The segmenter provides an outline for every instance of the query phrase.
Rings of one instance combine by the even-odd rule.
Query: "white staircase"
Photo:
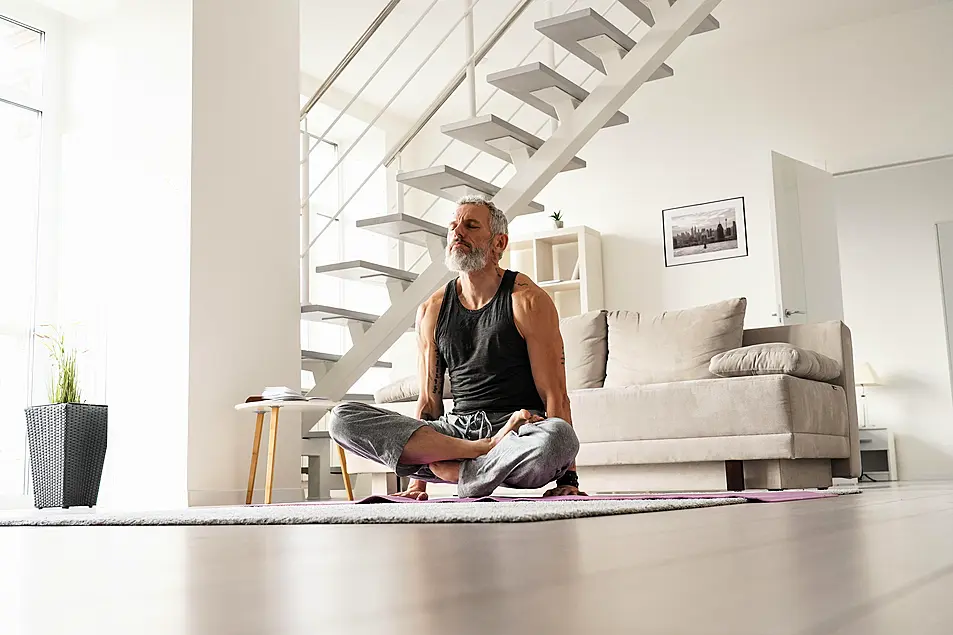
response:
[[[558,127],[545,140],[493,114],[478,115],[440,127],[445,135],[513,165],[516,172],[502,187],[445,164],[397,174],[399,185],[414,188],[449,201],[467,194],[480,193],[494,200],[510,219],[545,209],[532,199],[560,172],[585,168],[587,163],[576,154],[603,128],[625,124],[630,120],[619,110],[645,82],[671,77],[675,71],[664,63],[676,48],[691,35],[719,28],[711,13],[721,0],[616,0],[651,28],[637,41],[593,9],[585,8],[534,23],[537,31],[605,76],[590,92],[542,62],[533,62],[487,76],[487,82],[558,121]],[[360,260],[322,265],[313,270],[319,274],[387,286],[391,307],[380,316],[327,306],[306,304],[302,308],[302,319],[349,327],[354,344],[341,356],[302,350],[302,364],[315,372],[316,383],[309,395],[338,400],[345,398],[351,388],[370,367],[387,367],[379,359],[413,324],[417,308],[431,294],[454,277],[443,265],[447,231],[442,226],[401,211],[396,214],[358,220],[357,227],[414,245],[426,247],[431,263],[418,273]],[[316,420],[302,421],[306,454],[309,432]],[[528,2],[519,3],[510,18],[518,17]]]

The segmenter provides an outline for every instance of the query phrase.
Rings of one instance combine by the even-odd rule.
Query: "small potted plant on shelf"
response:
[[[559,229],[563,228],[563,221],[561,213],[560,209],[550,215],[551,219],[552,218],[555,228]]]
[[[37,334],[43,341],[49,351],[53,366],[49,385],[48,404],[25,408],[35,508],[53,507],[95,506],[97,502],[107,443],[107,406],[83,403],[77,377],[77,350],[66,347],[65,338],[57,329],[53,329],[53,335]]]

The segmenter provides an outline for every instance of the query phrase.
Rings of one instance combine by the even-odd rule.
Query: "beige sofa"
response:
[[[650,317],[624,311],[598,311],[562,320],[573,423],[580,440],[577,464],[583,486],[588,492],[821,488],[832,485],[832,477],[855,478],[861,474],[850,330],[841,322],[834,322],[744,330],[745,299],[738,299]],[[415,380],[409,378],[378,391],[377,400],[389,408],[412,416],[416,397]],[[349,456],[350,471],[378,473],[377,488],[394,489],[394,478],[383,479],[386,469]]]

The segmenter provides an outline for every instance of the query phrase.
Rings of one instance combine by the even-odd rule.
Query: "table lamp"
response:
[[[880,381],[876,373],[872,367],[868,362],[862,362],[855,367],[855,385],[861,386],[861,396],[863,407],[863,423],[862,427],[868,427],[868,414],[866,398],[866,387],[881,385]]]

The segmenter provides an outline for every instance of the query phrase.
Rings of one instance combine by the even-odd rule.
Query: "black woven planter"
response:
[[[107,405],[67,403],[36,406],[26,409],[26,416],[35,504],[36,508],[83,506],[95,506],[97,502],[107,443]]]

